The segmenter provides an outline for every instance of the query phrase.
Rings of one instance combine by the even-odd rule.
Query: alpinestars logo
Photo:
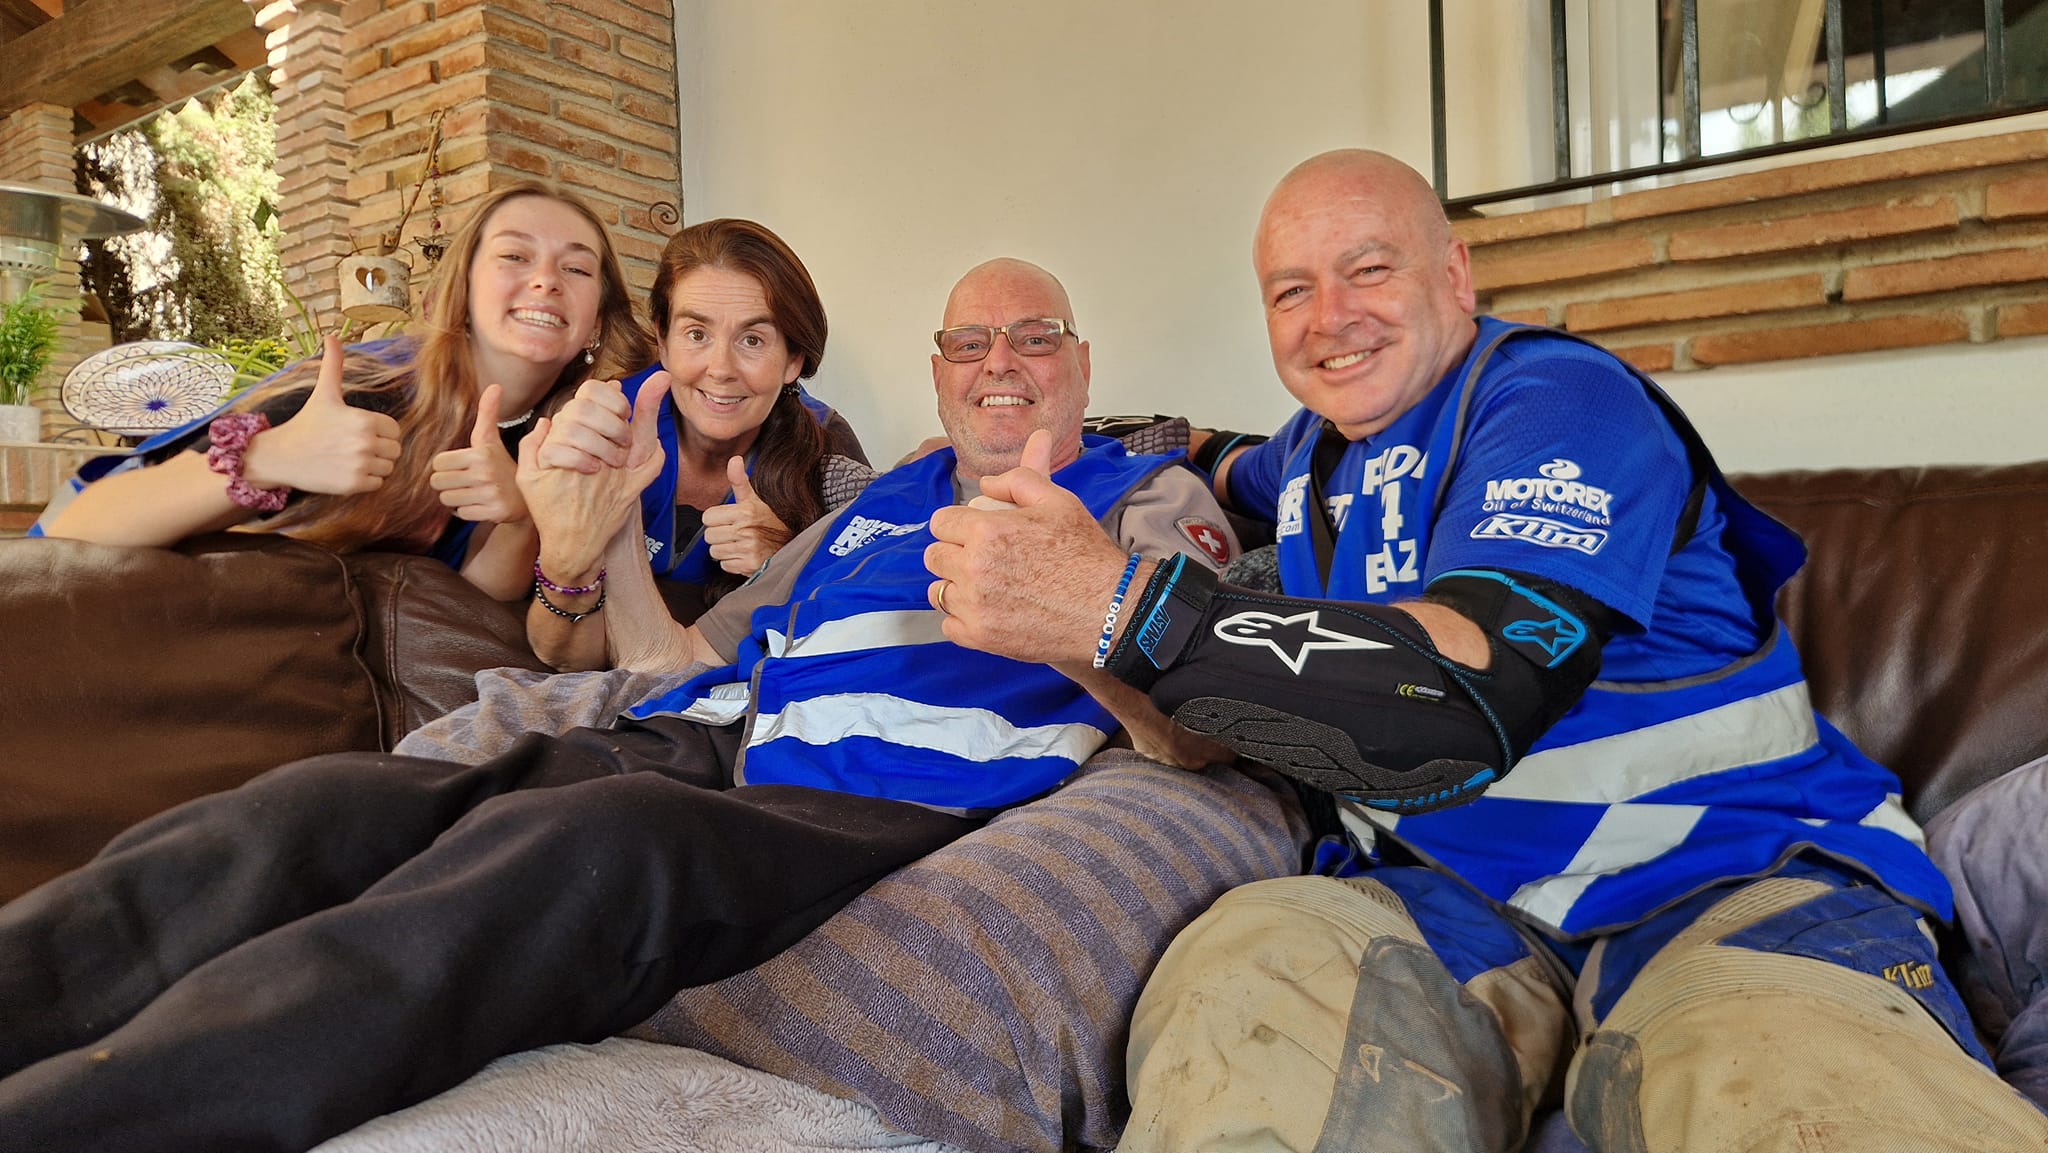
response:
[[[1543,651],[1554,663],[1574,650],[1586,637],[1585,627],[1576,621],[1558,617],[1547,620],[1526,619],[1514,621],[1501,630],[1501,635],[1511,642],[1534,645]]]
[[[1394,646],[1320,626],[1318,609],[1311,610],[1289,616],[1254,610],[1239,613],[1218,622],[1214,627],[1215,635],[1230,643],[1271,649],[1294,675],[1299,676],[1310,653],[1317,650],[1385,650]]]
[[[843,529],[828,548],[831,555],[845,557],[884,536],[898,536],[916,532],[925,527],[928,522],[903,525],[856,515]]]

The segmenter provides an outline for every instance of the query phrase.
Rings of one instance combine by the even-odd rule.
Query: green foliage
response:
[[[229,393],[238,392],[264,379],[294,362],[323,355],[324,330],[318,319],[299,296],[280,283],[276,289],[291,306],[293,316],[281,326],[281,335],[252,338],[235,337],[207,346],[227,359],[234,368],[235,377],[229,388]],[[344,317],[336,334],[346,343],[353,325]]]
[[[233,337],[211,347],[227,359],[234,368],[235,378],[229,388],[229,392],[236,392],[273,374],[298,358],[284,341],[274,337],[262,337],[251,340],[238,337]]]
[[[119,199],[150,219],[148,232],[89,244],[82,279],[106,306],[116,342],[154,337],[216,346],[234,338],[249,341],[284,335],[286,303],[278,254],[274,125],[267,79],[255,74],[222,92],[199,98],[81,150],[80,191]]]
[[[39,378],[53,357],[66,307],[42,304],[37,288],[32,286],[19,299],[0,305],[0,404],[26,405],[31,402]]]

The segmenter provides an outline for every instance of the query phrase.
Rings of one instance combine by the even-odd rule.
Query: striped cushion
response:
[[[978,1152],[1113,1147],[1128,1116],[1123,1064],[1129,1017],[1145,978],[1174,934],[1227,888],[1298,871],[1306,830],[1291,792],[1226,767],[1195,773],[1159,766],[1125,751],[1108,751],[1052,796],[1001,814],[976,833],[890,876],[792,948],[760,967],[713,985],[684,991],[635,1035],[694,1047],[872,1107],[894,1128]]]

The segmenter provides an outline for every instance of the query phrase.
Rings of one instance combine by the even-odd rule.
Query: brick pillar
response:
[[[39,102],[22,107],[0,121],[0,180],[65,193],[75,192],[75,165],[72,109]],[[66,310],[61,326],[57,351],[40,382],[44,392],[35,402],[47,412],[63,414],[57,392],[65,374],[92,350],[82,347],[82,326],[77,308],[81,293],[76,244],[68,243],[60,247],[56,270],[39,281],[45,303],[74,306]]]
[[[354,236],[367,243],[397,223],[420,178],[433,115],[443,112],[441,153],[444,233],[462,222],[465,205],[493,188],[538,175],[586,196],[611,227],[630,284],[645,286],[674,219],[656,220],[653,205],[681,203],[672,0],[349,0],[345,7],[347,139],[353,147],[347,193],[358,205],[350,217]],[[429,233],[428,196],[423,194],[403,230],[407,241]]]
[[[274,96],[282,267],[286,284],[324,328],[339,324],[337,264],[350,250],[350,216],[354,203],[347,193],[352,154],[345,130],[344,93],[346,66],[342,0],[249,0],[266,40]]]

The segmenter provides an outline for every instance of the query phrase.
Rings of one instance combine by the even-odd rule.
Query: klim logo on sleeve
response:
[[[1604,529],[1591,528],[1536,516],[1497,514],[1487,518],[1472,529],[1469,535],[1472,539],[1514,540],[1550,548],[1570,549],[1590,555],[1597,554],[1609,535]]]

